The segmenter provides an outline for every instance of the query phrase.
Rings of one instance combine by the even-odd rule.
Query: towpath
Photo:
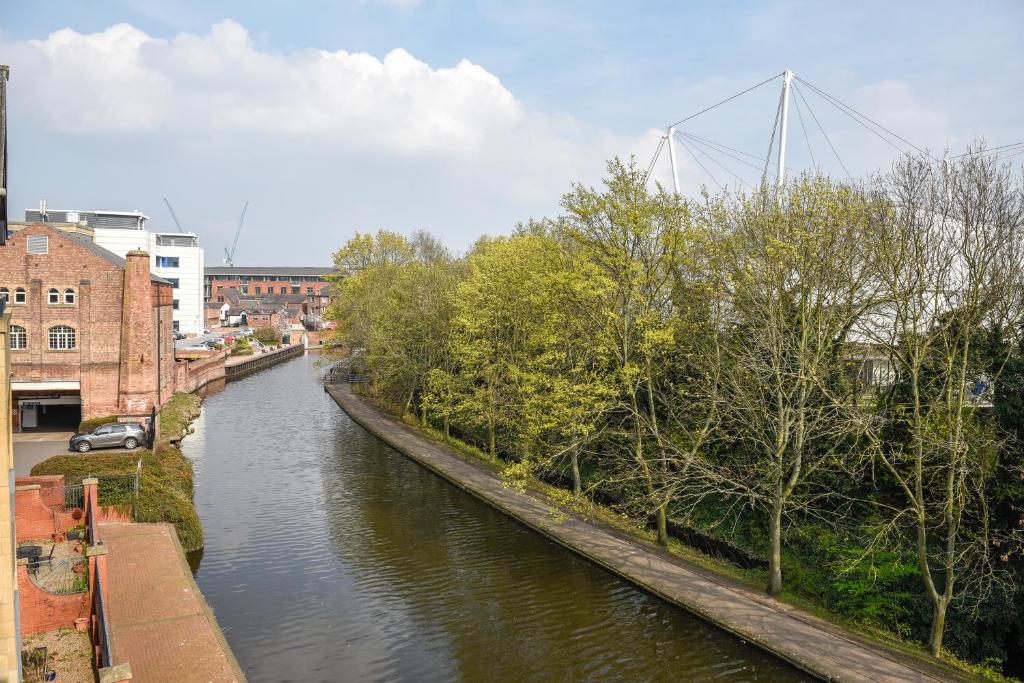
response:
[[[172,525],[166,524],[119,524],[101,523],[101,536],[109,551],[107,563],[109,629],[114,662],[129,662],[134,681],[163,681],[217,683],[244,682],[245,678],[192,576]]]
[[[641,587],[786,660],[809,673],[828,681],[909,683],[965,679],[957,671],[890,650],[767,596],[693,565],[610,526],[562,512],[538,494],[517,492],[504,486],[498,473],[463,459],[451,449],[390,416],[385,415],[353,393],[347,384],[326,386],[328,392],[352,419],[393,447],[458,486],[555,541]]]

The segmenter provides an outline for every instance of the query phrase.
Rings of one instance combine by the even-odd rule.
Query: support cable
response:
[[[783,104],[783,94],[785,93],[780,92],[779,102],[777,106],[775,118],[772,129],[772,133],[770,138],[769,145],[765,159],[765,164],[762,173],[760,183],[762,187],[765,185],[768,172],[768,168],[771,163],[770,159],[772,150],[774,146],[775,137],[778,130],[780,117]],[[782,171],[782,169],[777,169],[776,174],[776,178]],[[778,166],[777,161],[775,166]]]
[[[835,157],[846,174],[849,180],[853,180],[852,176],[839,155],[835,147],[822,126],[809,103],[803,95],[802,91],[797,86],[796,92],[808,110],[812,118],[828,144]]]
[[[929,153],[870,118],[804,79],[796,76],[797,80],[806,85],[841,111],[877,136],[903,153],[907,150],[901,149],[890,140],[887,140],[880,134],[863,122],[865,121],[907,145],[923,155],[935,160]]]
[[[680,140],[681,145],[704,171],[711,179],[720,190],[725,190],[724,186],[722,185],[693,152],[686,143],[684,140]]]
[[[756,170],[761,170],[761,167],[726,151],[728,149],[732,149],[697,136],[679,131],[675,131],[677,135],[681,135],[687,137],[693,144],[703,146],[739,162]],[[764,161],[764,159],[748,153],[747,155],[759,161]],[[742,155],[747,153],[739,152]],[[721,150],[719,147],[725,147]]]
[[[677,126],[699,116],[760,87],[780,77],[785,72],[771,76],[763,81],[719,102],[693,114],[671,125]]]
[[[721,162],[706,151],[700,148],[695,146],[696,151],[703,155],[722,169],[732,176],[743,185],[750,188],[750,185],[734,172],[723,164]]]
[[[664,147],[666,140],[666,136],[662,136],[659,142],[659,144],[650,162],[644,175],[644,180],[645,186],[648,181],[651,173]]]
[[[818,167],[809,138],[802,113],[800,103],[800,98],[798,97],[794,99],[798,116],[798,117],[812,163],[813,166],[817,169]],[[794,83],[794,88],[798,90],[798,86]]]

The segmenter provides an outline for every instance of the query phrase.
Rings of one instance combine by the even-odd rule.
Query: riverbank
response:
[[[182,453],[179,447],[180,440],[188,433],[190,424],[200,414],[202,398],[196,394],[174,394],[160,412],[160,432],[152,450],[124,451],[93,451],[86,455],[72,454],[54,456],[35,465],[31,471],[32,475],[63,475],[68,482],[79,481],[86,477],[96,477],[106,481],[100,490],[100,505],[128,511],[135,522],[167,522],[174,525],[182,546],[187,553],[203,548],[203,528],[194,505],[193,465]],[[134,477],[137,472],[139,480],[138,495],[129,485],[116,485]]]
[[[674,556],[649,543],[601,521],[586,519],[537,491],[518,492],[507,487],[497,472],[376,409],[350,391],[347,385],[325,387],[329,393],[354,421],[393,447],[459,487],[551,539],[642,588],[705,619],[816,676],[834,681],[914,681],[965,680],[965,675],[949,667],[892,650],[735,582]]]

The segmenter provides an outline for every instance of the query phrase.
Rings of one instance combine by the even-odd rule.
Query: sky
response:
[[[322,265],[354,232],[429,230],[455,251],[466,250],[480,235],[509,233],[519,221],[558,214],[560,197],[575,183],[600,184],[608,158],[633,156],[646,169],[669,125],[790,68],[800,80],[791,92],[786,166],[790,173],[816,168],[839,177],[875,173],[911,144],[937,156],[982,138],[992,146],[1024,141],[1024,53],[1018,45],[1024,2],[633,2],[513,0],[261,0],[110,0],[97,4],[74,0],[0,0],[0,63],[9,64],[9,190],[12,221],[45,198],[53,209],[143,210],[156,230],[175,230],[163,198],[169,199],[185,229],[199,233],[208,265],[218,264],[232,240],[243,204],[249,202],[234,262],[240,265]],[[677,156],[683,193],[756,185],[768,155],[782,84],[781,77],[681,125]],[[813,90],[811,84],[905,139],[873,134]],[[656,159],[651,181],[672,184],[667,151]]]

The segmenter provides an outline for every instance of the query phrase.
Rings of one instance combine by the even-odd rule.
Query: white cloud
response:
[[[14,61],[28,66],[17,69],[30,84],[37,114],[57,130],[75,133],[160,131],[218,134],[243,132],[315,138],[323,143],[404,152],[441,152],[459,154],[477,150],[489,133],[516,127],[524,118],[523,106],[492,73],[464,59],[452,68],[433,68],[399,48],[379,59],[369,54],[312,50],[278,53],[257,50],[244,27],[228,19],[212,27],[208,35],[182,33],[169,40],[155,38],[127,24],[118,24],[98,33],[82,34],[66,28],[45,38],[13,45]]]

